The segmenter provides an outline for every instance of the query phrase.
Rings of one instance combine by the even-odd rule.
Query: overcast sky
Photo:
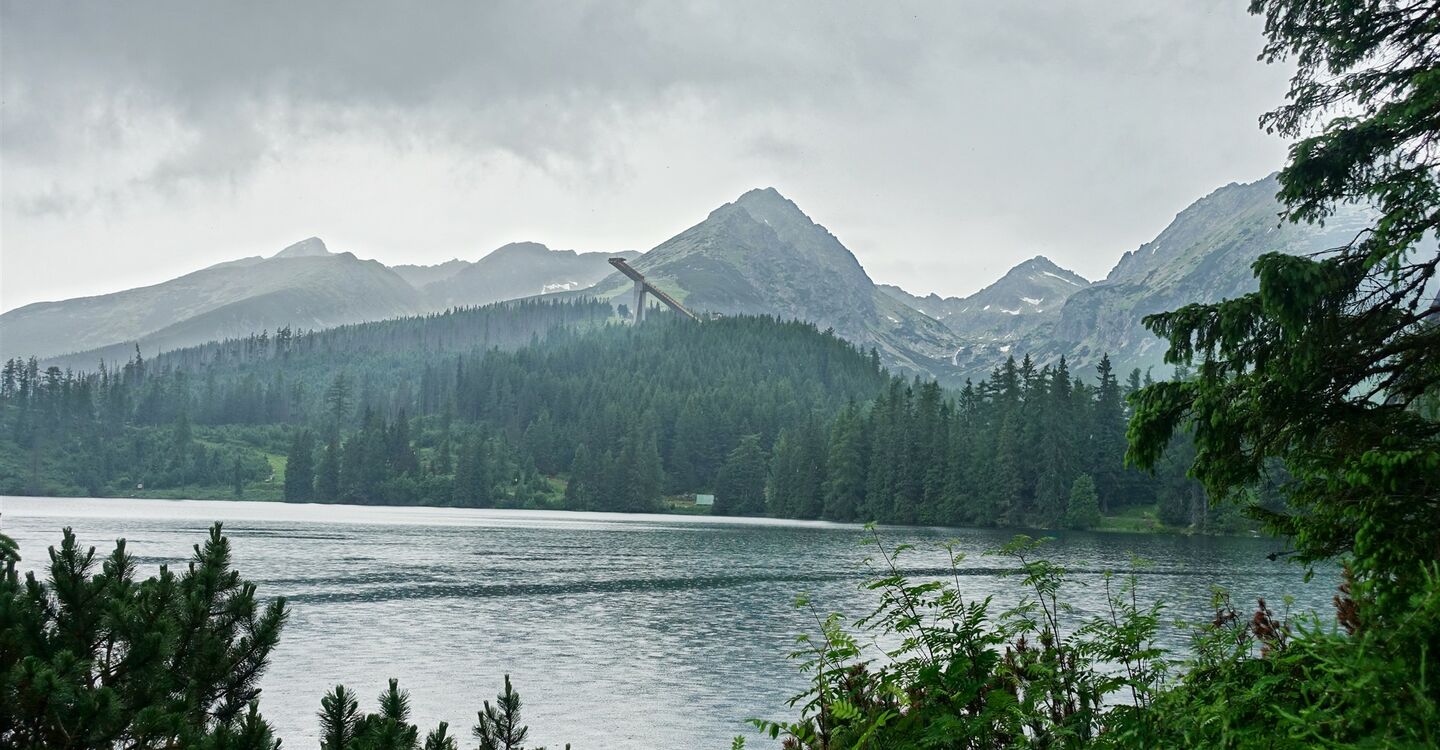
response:
[[[1040,253],[1090,278],[1102,277],[1121,253],[1151,238],[1185,205],[1226,182],[1258,180],[1281,165],[1285,144],[1257,129],[1257,115],[1281,101],[1289,70],[1256,62],[1262,35],[1242,0],[1150,0],[886,3],[813,2],[609,3],[191,2],[0,2],[0,309],[153,283],[223,260],[272,252],[307,236],[391,264],[473,259],[508,241],[531,240],[578,250],[650,249],[751,187],[774,186],[847,244],[876,281],[947,295],[972,293],[1020,261]]]

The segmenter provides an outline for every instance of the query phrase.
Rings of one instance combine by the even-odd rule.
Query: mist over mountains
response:
[[[774,188],[751,190],[644,254],[556,251],[534,241],[508,244],[472,261],[457,259],[433,266],[387,265],[329,249],[320,238],[308,238],[267,257],[258,255],[226,262],[159,284],[105,295],[29,305],[0,315],[0,358],[32,355],[68,366],[90,368],[102,360],[125,360],[138,346],[145,355],[281,327],[311,330],[543,295],[596,298],[629,305],[631,283],[607,264],[608,257],[624,256],[652,282],[694,310],[718,314],[764,314],[811,322],[865,348],[874,348],[889,368],[955,385],[984,376],[1007,357],[1029,354],[1041,365],[1066,357],[1073,368],[1091,366],[1106,352],[1123,368],[1158,366],[1164,346],[1140,324],[1143,316],[1189,303],[1215,301],[1254,289],[1249,265],[1264,252],[1308,253],[1344,244],[1363,224],[1368,214],[1360,208],[1344,209],[1322,227],[1281,223],[1274,176],[1253,183],[1225,185],[1183,209],[1156,239],[1121,255],[1106,278],[1092,282],[1040,255],[1025,261],[980,291],[965,297],[917,296],[895,286],[876,283],[842,242]]]

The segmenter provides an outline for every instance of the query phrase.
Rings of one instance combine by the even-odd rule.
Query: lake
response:
[[[317,746],[316,715],[322,694],[340,682],[358,692],[367,711],[390,676],[411,692],[413,716],[424,732],[446,719],[465,744],[482,700],[493,700],[507,672],[522,696],[532,744],[580,748],[726,748],[737,733],[761,748],[744,718],[794,718],[784,701],[805,685],[787,655],[813,620],[792,609],[795,595],[809,591],[819,608],[863,615],[875,599],[859,588],[867,553],[859,526],[816,522],[561,512],[282,504],[278,503],[0,497],[0,529],[19,541],[24,570],[42,565],[65,525],[104,554],[123,536],[147,577],[163,562],[179,568],[214,521],[224,521],[241,574],[257,582],[261,596],[287,596],[293,613],[263,683],[262,710],[290,749]],[[1277,540],[1054,532],[1047,557],[1076,571],[1068,599],[1083,611],[1103,605],[1100,572],[1127,570],[1133,555],[1149,561],[1140,574],[1142,595],[1166,599],[1168,619],[1208,620],[1212,583],[1230,589],[1240,609],[1262,595],[1280,612],[1282,595],[1295,597],[1294,609],[1328,613],[1337,575],[1328,568],[1307,585],[1301,567],[1266,557],[1285,548]],[[1012,530],[883,528],[887,544],[910,542],[923,548],[902,558],[903,568],[932,572],[947,565],[935,543],[954,538],[970,555],[960,572],[967,595],[1014,602],[1017,582],[997,580],[995,571],[1014,567],[1008,560],[982,554],[1013,537]],[[1183,634],[1170,630],[1169,642],[1183,645]]]

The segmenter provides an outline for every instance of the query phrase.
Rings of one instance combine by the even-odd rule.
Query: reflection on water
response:
[[[105,551],[122,536],[148,576],[159,563],[181,564],[217,519],[233,539],[236,565],[267,595],[285,595],[293,614],[263,685],[262,709],[291,748],[315,747],[318,699],[337,682],[366,696],[369,709],[389,676],[411,691],[415,718],[424,730],[443,718],[467,734],[477,708],[498,691],[502,675],[509,673],[522,693],[534,743],[589,748],[719,748],[747,729],[745,717],[790,718],[785,702],[804,682],[786,658],[809,621],[790,607],[797,593],[809,592],[817,606],[859,616],[873,601],[857,587],[864,574],[860,527],[825,523],[585,513],[301,505],[271,503],[23,498],[0,498],[4,531],[20,542],[24,568],[40,565],[63,526],[73,526],[80,539]],[[1297,609],[1325,611],[1335,582],[1330,570],[1305,585],[1301,568],[1265,558],[1283,546],[1272,540],[1169,537],[1062,532],[1047,556],[1077,572],[1068,599],[1084,613],[1102,605],[1101,571],[1128,569],[1133,554],[1148,561],[1140,577],[1142,596],[1165,598],[1170,619],[1207,619],[1211,583],[1230,589],[1238,601],[1294,595]],[[922,545],[901,562],[916,575],[950,575],[939,541],[954,539],[969,555],[960,574],[970,597],[995,594],[998,603],[1013,603],[1015,582],[997,580],[1009,561],[981,554],[1011,538],[1011,531],[964,529],[883,529],[887,542]],[[1177,645],[1184,637],[1173,630],[1166,636]]]

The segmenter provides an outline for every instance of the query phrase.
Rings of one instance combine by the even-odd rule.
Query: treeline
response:
[[[1151,380],[1134,369],[1122,385],[1105,356],[1090,379],[1072,374],[1063,358],[1054,366],[1037,367],[1027,356],[1018,363],[1012,358],[980,384],[969,383],[957,396],[947,396],[937,383],[894,378],[870,404],[850,404],[828,423],[813,419],[790,426],[779,435],[768,455],[758,440],[742,441],[729,456],[717,480],[716,512],[908,524],[1090,527],[1104,515],[1136,506],[1158,505],[1160,518],[1168,524],[1234,528],[1245,522],[1233,509],[1211,510],[1200,485],[1184,475],[1193,453],[1185,440],[1177,440],[1168,460],[1152,474],[1125,469],[1127,396]]]
[[[1011,360],[985,380],[953,394],[933,382],[890,378],[876,356],[807,324],[744,316],[699,323],[659,315],[640,327],[606,323],[609,305],[577,301],[516,303],[305,334],[264,334],[80,373],[11,360],[0,380],[0,434],[16,446],[0,464],[0,491],[111,494],[206,486],[294,501],[644,511],[660,509],[662,497],[714,492],[719,513],[911,523],[1032,526],[1092,526],[1100,514],[1159,504],[1162,520],[1175,525],[1229,526],[1238,518],[1214,518],[1198,485],[1184,476],[1185,455],[1150,475],[1124,470],[1126,395],[1146,380],[1137,370],[1122,385],[1106,360],[1092,377],[1072,374],[1063,361],[1052,367]]]

